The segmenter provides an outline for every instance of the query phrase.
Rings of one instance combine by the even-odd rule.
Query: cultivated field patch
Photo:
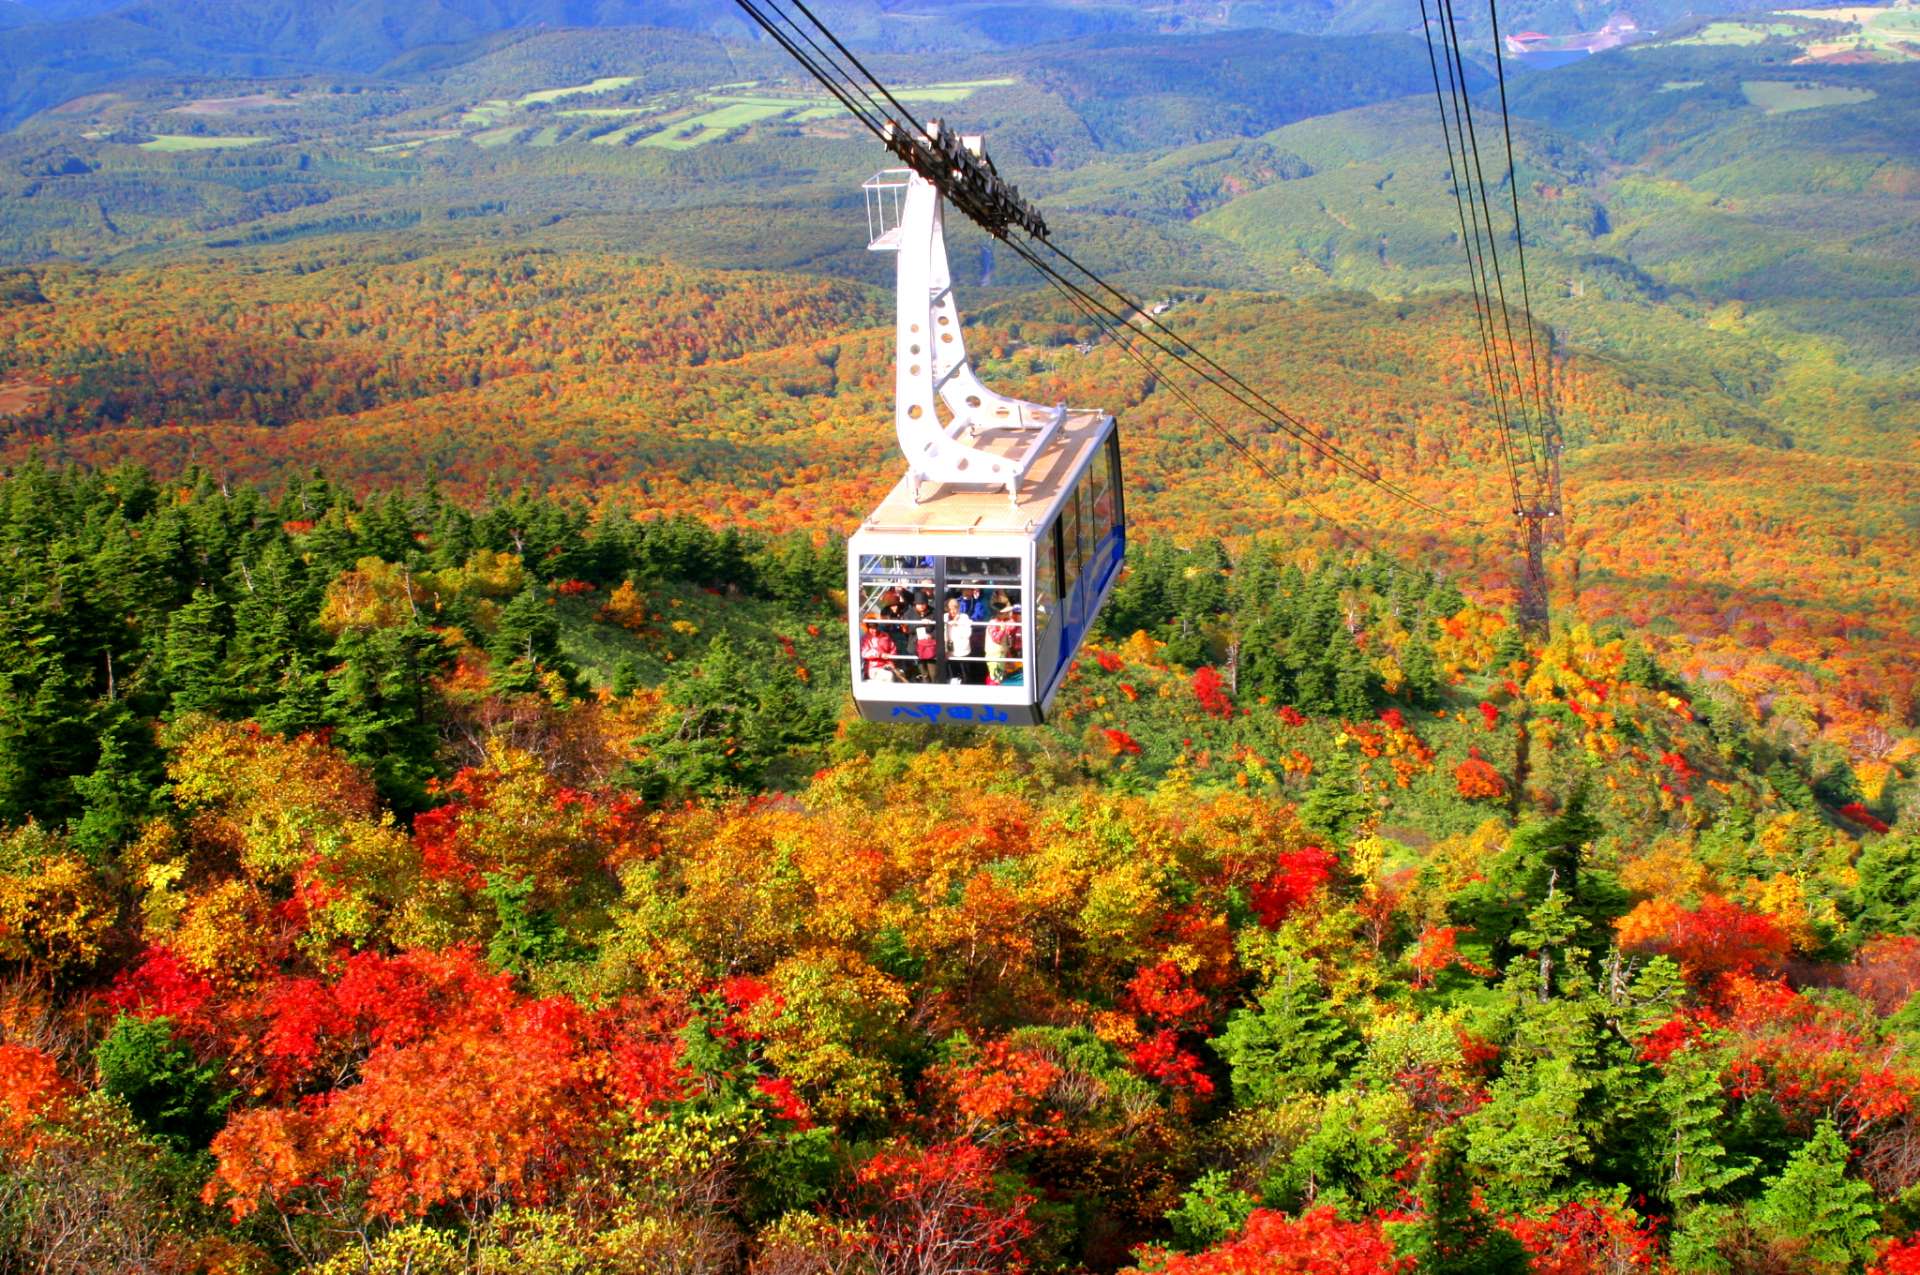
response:
[[[165,153],[180,153],[246,147],[265,143],[272,139],[261,136],[233,135],[226,136],[210,135],[161,135],[139,145],[142,150]]]
[[[1873,99],[1877,94],[1871,89],[1852,88],[1809,82],[1750,80],[1742,82],[1741,88],[1749,103],[1770,115],[1834,106],[1855,104]]]

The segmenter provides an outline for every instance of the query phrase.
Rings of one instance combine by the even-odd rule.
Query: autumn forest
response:
[[[549,30],[537,4],[496,30],[461,6],[344,6],[318,38],[288,15],[181,44],[171,0],[101,15],[0,6],[0,1271],[0,1275],[1463,1275],[1920,1274],[1920,309],[1913,68],[1878,9],[1705,18],[1642,4],[1646,42],[1545,72],[1510,70],[1544,371],[1566,444],[1564,529],[1548,552],[1549,623],[1522,624],[1522,562],[1476,311],[1465,297],[1414,20],[1353,5],[952,6],[953,50],[888,4],[822,3],[905,94],[982,126],[1073,247],[1151,302],[1171,333],[1277,397],[1356,462],[1345,467],[1167,368],[1146,369],[1002,249],[955,227],[966,338],[983,380],[1033,401],[1105,407],[1120,419],[1127,564],[1041,728],[865,724],[850,704],[846,538],[897,479],[889,280],[864,250],[857,185],[885,155],[775,55],[691,0],[646,10],[672,29]],[[1538,3],[1521,19],[1555,31],[1582,20],[1574,5]]]

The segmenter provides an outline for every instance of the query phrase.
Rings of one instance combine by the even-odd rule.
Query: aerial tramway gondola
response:
[[[945,252],[943,208],[952,206],[1010,249],[1114,342],[1120,353],[1162,379],[1161,358],[1310,454],[1407,505],[1441,518],[1448,512],[1397,484],[1273,401],[1053,242],[1044,218],[999,177],[977,137],[954,135],[935,119],[922,124],[802,0],[756,0],[735,0],[741,9],[906,165],[867,181],[870,250],[897,252],[896,427],[908,472],[849,540],[848,597],[853,697],[867,720],[1029,724],[1044,722],[1074,658],[1117,579],[1125,556],[1126,519],[1116,420],[1103,410],[1024,402],[986,389],[968,358]],[[1301,490],[1175,380],[1159,382],[1231,448],[1239,463],[1292,495],[1342,539],[1372,553],[1375,546],[1318,509]],[[1556,463],[1551,509],[1558,509]]]
[[[848,596],[854,700],[866,720],[1029,725],[1044,721],[1067,670],[1120,572],[1126,533],[1117,422],[1104,410],[1026,402],[988,390],[972,367],[947,265],[941,191],[917,171],[885,170],[866,183],[871,250],[897,253],[895,424],[908,471],[848,541]],[[957,139],[976,160],[983,159],[978,138]]]

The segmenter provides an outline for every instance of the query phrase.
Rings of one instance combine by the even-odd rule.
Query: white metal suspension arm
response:
[[[897,226],[874,225],[870,248],[896,251],[896,431],[918,499],[922,483],[1002,487],[1015,499],[1018,485],[1058,426],[1055,412],[986,389],[971,366],[956,305],[944,236],[943,202],[936,187],[917,174],[910,172],[868,182],[868,190],[900,191]],[[960,441],[963,434],[974,438],[991,431],[1041,432],[1016,451],[1004,455]],[[943,427],[936,407],[944,404],[953,423]]]

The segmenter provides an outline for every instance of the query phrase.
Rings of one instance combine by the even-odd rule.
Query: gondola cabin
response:
[[[1125,515],[1116,420],[1103,411],[1024,402],[992,392],[980,382],[969,362],[947,265],[939,193],[917,174],[898,169],[866,183],[873,250],[897,252],[896,427],[908,472],[849,540],[848,593],[854,699],[866,720],[1031,725],[1043,722],[1077,650],[1118,577],[1124,557]]]

